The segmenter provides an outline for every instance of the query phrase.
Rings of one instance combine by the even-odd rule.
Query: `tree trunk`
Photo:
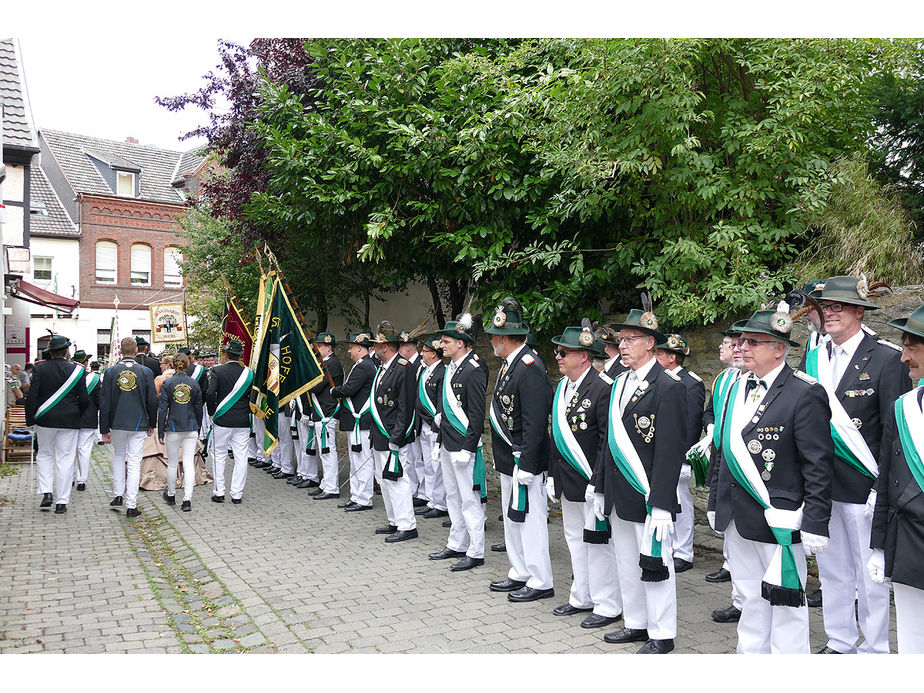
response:
[[[445,317],[443,311],[438,289],[436,281],[434,277],[427,275],[427,284],[430,291],[434,309],[434,316],[437,323],[438,329],[443,329],[445,325]]]
[[[448,280],[447,283],[449,288],[452,319],[455,319],[462,311],[465,299],[463,287],[463,280]]]
[[[371,332],[370,318],[371,308],[371,295],[367,284],[363,286],[364,310],[364,321],[362,329],[367,330]]]

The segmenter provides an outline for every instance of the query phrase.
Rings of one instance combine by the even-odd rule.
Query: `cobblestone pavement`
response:
[[[373,512],[343,513],[332,500],[314,502],[306,493],[251,467],[242,505],[209,503],[211,486],[196,487],[191,514],[165,504],[159,492],[142,492],[138,499],[144,515],[131,520],[108,506],[110,448],[98,447],[86,493],[74,491],[65,516],[38,509],[39,498],[29,492],[29,468],[0,480],[0,653],[49,652],[85,653],[276,652],[554,653],[633,652],[639,644],[609,645],[602,640],[604,630],[580,629],[581,616],[555,617],[551,609],[567,600],[571,569],[557,505],[553,506],[549,528],[556,597],[527,604],[511,604],[502,593],[489,592],[488,581],[505,576],[509,566],[503,553],[487,552],[485,567],[451,574],[448,561],[430,562],[426,554],[444,547],[447,534],[440,521],[418,518],[419,539],[387,546],[372,530],[386,523],[380,495]],[[678,653],[724,653],[735,651],[736,626],[713,623],[709,613],[730,603],[729,584],[706,584],[704,576],[722,566],[714,541],[700,536],[693,568],[678,576]],[[499,496],[489,496],[486,545],[502,540]],[[825,645],[820,610],[810,609],[813,648]]]

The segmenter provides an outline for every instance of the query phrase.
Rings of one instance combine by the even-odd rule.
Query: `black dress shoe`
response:
[[[337,504],[337,507],[341,509],[345,509],[353,506],[356,503],[351,499],[346,502]]]
[[[573,606],[569,603],[566,603],[555,608],[552,613],[557,616],[566,616],[585,612],[589,612],[593,610],[593,608],[581,608]]]
[[[316,480],[308,479],[307,484],[303,487],[308,488],[319,488],[320,484],[320,482]]]
[[[451,520],[444,520],[442,523],[442,527],[445,528],[451,528]]]
[[[544,589],[537,589],[525,586],[511,592],[507,596],[508,600],[514,602],[529,602],[554,596],[554,588]]]
[[[53,493],[44,493],[42,500],[40,503],[40,507],[43,508],[50,507],[53,503]]]
[[[644,642],[649,639],[646,629],[637,629],[625,627],[617,631],[605,634],[604,637],[605,642],[616,644],[620,643],[635,642]]]
[[[270,465],[270,462],[266,461],[261,461],[257,460],[252,466],[256,469],[263,469]]]
[[[500,552],[506,552],[506,547],[505,542],[501,542],[496,544],[491,545],[491,551]]]
[[[286,483],[291,485],[295,485],[299,484],[302,480],[302,478],[296,475],[286,479]]]
[[[393,534],[398,531],[396,526],[391,524],[381,527],[375,529],[374,534]]]
[[[165,490],[162,495],[163,498],[168,505],[175,505],[175,495],[169,495],[167,491]]]
[[[293,478],[294,474],[287,472],[280,471],[274,474],[273,473],[273,478],[278,479],[288,479]]]
[[[339,493],[322,492],[318,494],[313,494],[313,500],[320,500],[335,499],[340,497]]]
[[[190,512],[191,510],[191,501],[184,500],[181,506],[181,510],[184,512]]]
[[[711,583],[719,583],[731,581],[731,574],[727,569],[721,568],[720,570],[706,575],[705,580]]]
[[[257,462],[258,462],[256,458],[248,458],[248,465],[253,467],[256,466]]]
[[[844,654],[840,652],[826,645],[820,650],[815,654]]]
[[[419,516],[423,516],[429,509],[428,507],[424,505],[424,506],[414,508],[414,514]]]
[[[423,513],[423,517],[429,519],[434,519],[442,517],[447,517],[449,514],[447,510],[443,510],[435,508],[429,508]]]
[[[712,611],[711,616],[713,621],[720,623],[728,623],[739,622],[741,615],[741,610],[732,605],[724,609]]]
[[[418,537],[418,531],[415,527],[414,529],[397,531],[384,539],[386,543],[392,543],[404,541]]]
[[[232,496],[231,500],[232,504],[241,504],[242,502],[242,498],[233,498]]]
[[[225,497],[222,493],[222,495],[212,495],[211,497],[211,501],[217,503],[223,503],[225,499]]]
[[[65,504],[60,503],[55,505],[54,515],[55,514],[63,514],[67,512],[67,505]]]
[[[311,485],[311,480],[303,478],[297,481],[297,482],[293,484],[296,488],[303,489],[311,488],[315,487]],[[317,484],[314,485],[317,486]]]
[[[126,517],[136,517],[141,515],[142,511],[137,507],[135,508],[128,508],[126,511]]]
[[[321,487],[312,487],[307,489],[306,494],[310,496],[316,496],[324,492],[319,488]]]
[[[352,506],[344,508],[346,512],[351,512],[372,510],[374,506],[370,505],[353,504]]]
[[[429,501],[425,499],[417,497],[413,497],[412,502],[414,508],[422,507],[426,507]]]
[[[491,591],[500,592],[512,592],[526,586],[526,581],[520,581],[507,578],[504,579],[491,582],[489,588]]]
[[[818,608],[822,607],[823,597],[821,589],[820,589],[810,594],[806,595],[806,602],[809,607]]]
[[[431,560],[442,560],[452,558],[458,558],[466,555],[464,551],[457,551],[446,547],[438,552],[430,553],[427,557]]]
[[[113,500],[109,503],[110,507],[115,507],[122,506],[123,504],[123,498],[121,495],[113,498]]]
[[[674,646],[673,639],[664,639],[660,640],[650,639],[637,651],[637,654],[666,654],[674,650]]]
[[[82,482],[81,483],[77,483],[76,488],[79,491],[85,491],[86,489],[86,484]]]
[[[270,475],[271,476],[281,472],[280,468],[271,464],[263,469]]]
[[[688,570],[693,567],[693,562],[678,558],[673,559],[674,564],[674,568],[675,574],[684,572]]]
[[[462,571],[469,570],[476,567],[484,565],[484,558],[473,558],[466,555],[459,561],[450,567],[450,571]]]
[[[622,616],[621,614],[615,617],[610,617],[594,614],[590,614],[581,622],[580,626],[583,628],[590,629],[604,627],[612,624],[619,620]]]

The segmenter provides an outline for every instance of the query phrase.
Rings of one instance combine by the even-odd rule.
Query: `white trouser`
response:
[[[725,532],[725,538],[728,548],[732,577],[740,592],[742,601],[741,614],[737,629],[738,637],[737,652],[741,654],[806,654],[810,651],[808,607],[773,606],[761,596],[761,583],[777,547],[775,543],[758,542],[741,538],[732,519]],[[792,547],[801,584],[805,585],[807,570],[804,552],[801,545],[797,544]]]
[[[175,495],[180,450],[182,447],[184,483],[184,500],[191,501],[195,484],[195,470],[194,461],[196,449],[198,442],[198,431],[175,432],[168,430],[165,434],[165,444],[167,456],[167,493],[171,496]]]
[[[673,546],[673,556],[689,562],[693,561],[694,508],[691,490],[692,468],[689,464],[683,463],[678,481],[677,493],[682,512],[678,513],[674,525]]]
[[[263,443],[265,432],[265,425],[263,419],[252,414],[251,419],[252,425],[254,446],[256,450],[256,458],[263,463],[270,459],[264,454],[263,447]]]
[[[584,501],[576,502],[561,498],[564,536],[570,552],[573,579],[568,603],[577,608],[592,608],[595,614],[607,617],[618,617],[622,612],[622,599],[619,587],[619,578],[613,539],[604,545],[584,542],[583,535],[585,526],[595,519],[592,506]]]
[[[281,412],[279,412],[277,421],[278,429],[278,442],[276,447],[272,453],[273,466],[280,468],[283,472],[294,474],[296,469],[295,460],[295,450],[290,427],[291,423],[290,418]]]
[[[528,587],[536,589],[550,589],[554,586],[550,559],[547,521],[548,507],[544,494],[545,488],[540,475],[536,477],[527,485],[528,511],[525,521],[521,523],[511,521],[506,513],[509,507],[513,484],[512,477],[501,473],[502,504],[505,541],[508,559],[512,565],[507,575],[511,580],[525,581]]]
[[[375,463],[375,476],[381,488],[389,524],[396,526],[399,532],[416,528],[416,520],[413,510],[413,504],[410,484],[407,473],[407,463],[408,445],[399,449],[399,461],[404,472],[398,480],[391,480],[383,478],[382,473],[391,459],[391,451],[374,451]]]
[[[298,422],[298,435],[299,439],[297,453],[298,462],[297,467],[297,472],[298,476],[315,481],[320,481],[319,470],[319,459],[317,453],[316,445],[313,438],[313,433],[314,429],[313,424],[308,417],[303,415]],[[309,446],[315,453],[308,453]]]
[[[895,601],[897,640],[898,654],[924,654],[924,590],[898,583],[892,583]]]
[[[626,628],[647,629],[649,639],[663,640],[676,638],[677,608],[675,576],[673,562],[669,552],[662,558],[669,572],[668,579],[658,582],[642,582],[639,561],[644,532],[644,523],[631,522],[620,519],[613,510],[610,515],[612,534],[611,540],[615,545],[625,624]]]
[[[247,475],[248,466],[246,453],[249,434],[248,428],[229,428],[214,424],[212,431],[213,451],[212,449],[214,495],[223,496],[225,492],[225,467],[228,449],[233,450],[234,464],[230,489],[231,499],[238,499],[242,497]]]
[[[339,479],[338,456],[336,444],[336,430],[337,420],[332,418],[325,424],[319,421],[313,423],[315,437],[314,442],[321,464],[323,475],[320,485],[321,490],[325,493],[339,493]],[[326,449],[322,445],[322,433],[326,428]]]
[[[444,448],[440,449],[440,460],[445,487],[446,503],[451,522],[447,547],[455,551],[465,551],[470,558],[484,558],[485,536],[484,532],[485,514],[479,491],[472,490],[473,482],[474,460],[465,464],[454,464],[450,458],[451,453]]]
[[[364,430],[360,429],[358,433],[359,444],[363,448],[359,451],[355,451],[350,448],[349,456],[350,462],[350,499],[358,505],[369,506],[373,505],[373,480],[376,464],[373,458],[370,441],[370,429]],[[353,439],[354,435],[352,433],[348,438]]]
[[[728,550],[728,540],[723,538],[723,555],[724,559],[722,567],[731,574],[731,597],[732,605],[740,611],[742,607],[742,600],[740,592],[736,584],[735,576],[731,571]]]
[[[112,474],[113,478],[113,492],[115,496],[124,496],[124,503],[126,508],[135,508],[136,504],[140,480],[140,466],[143,453],[144,442],[147,435],[146,430],[138,431],[126,431],[113,429],[110,431],[113,448]]]
[[[80,428],[77,439],[75,481],[78,483],[87,483],[89,472],[89,465],[92,453],[93,447],[96,441],[97,429],[85,428]]]
[[[872,582],[865,566],[873,551],[869,547],[872,521],[864,516],[864,505],[833,501],[829,523],[829,542],[825,550],[816,557],[824,599],[823,616],[829,647],[841,653],[889,653],[890,594],[888,586]],[[859,622],[865,641],[857,648],[858,635],[856,613],[859,617]],[[856,597],[857,612],[854,607]]]
[[[206,405],[203,403],[202,410],[202,419],[199,431],[199,437],[205,440],[205,438],[211,429],[213,424],[212,418],[208,413]]]
[[[80,429],[68,429],[44,427],[36,425],[36,435],[39,448],[35,459],[38,470],[38,493],[52,493],[53,489],[57,491],[56,504],[68,504],[75,472],[77,439]]]
[[[413,497],[424,497],[422,485],[424,481],[424,472],[421,445],[418,437],[407,445],[408,451],[408,463],[404,473],[408,476],[409,483]]]
[[[432,453],[437,441],[438,432],[430,430],[428,423],[423,423],[421,435],[419,439],[424,466],[424,480],[420,496],[428,499],[428,507],[447,511],[446,492],[443,479],[442,463],[440,458],[433,460]]]

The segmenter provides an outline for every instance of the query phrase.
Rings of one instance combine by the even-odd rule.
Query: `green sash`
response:
[[[243,367],[240,375],[231,390],[219,404],[214,415],[213,419],[217,419],[225,414],[242,396],[249,391],[254,378],[254,372],[247,367]]]
[[[455,431],[463,437],[468,435],[469,418],[451,391],[451,377],[444,377],[443,398],[443,408],[446,419]],[[479,491],[482,504],[487,502],[486,483],[486,475],[482,440],[479,438],[475,454],[475,461],[473,471],[473,483],[472,490]],[[463,366],[461,362],[454,374]]]
[[[79,365],[75,365],[73,370],[65,381],[38,409],[35,415],[35,419],[42,417],[63,399],[75,386],[80,379],[81,375],[85,372],[83,367]]]
[[[736,368],[727,368],[717,376],[713,389],[712,396],[713,409],[715,420],[713,430],[713,442],[716,449],[720,448],[721,444],[721,438],[723,427],[723,419],[727,397],[732,384],[736,378],[740,375],[740,369]]]
[[[91,371],[85,377],[88,395],[98,386],[100,382],[100,378],[98,373]]]
[[[322,424],[321,443],[322,452],[326,452],[330,450],[327,443],[327,424],[334,418],[341,408],[340,401],[330,416],[324,416],[323,410],[315,393],[309,393],[312,406],[316,416],[321,420],[318,422]]]
[[[383,423],[376,404],[373,400],[377,385],[381,376],[384,371],[383,367],[379,365],[374,379],[370,393],[370,408],[374,424],[380,432],[386,439],[390,440],[390,435]],[[400,479],[403,473],[399,457],[399,451],[389,449],[390,455],[383,471],[383,478],[391,480],[395,480]]]
[[[426,382],[432,371],[439,362],[435,362],[432,366],[428,366],[425,370],[422,377],[418,378],[418,397],[424,409],[430,417],[434,417],[436,414],[436,408],[426,391]]]
[[[924,461],[921,456],[924,451],[924,414],[918,404],[918,388],[909,392],[897,399],[894,405],[897,428],[904,455],[912,475],[920,488],[924,491]]]

